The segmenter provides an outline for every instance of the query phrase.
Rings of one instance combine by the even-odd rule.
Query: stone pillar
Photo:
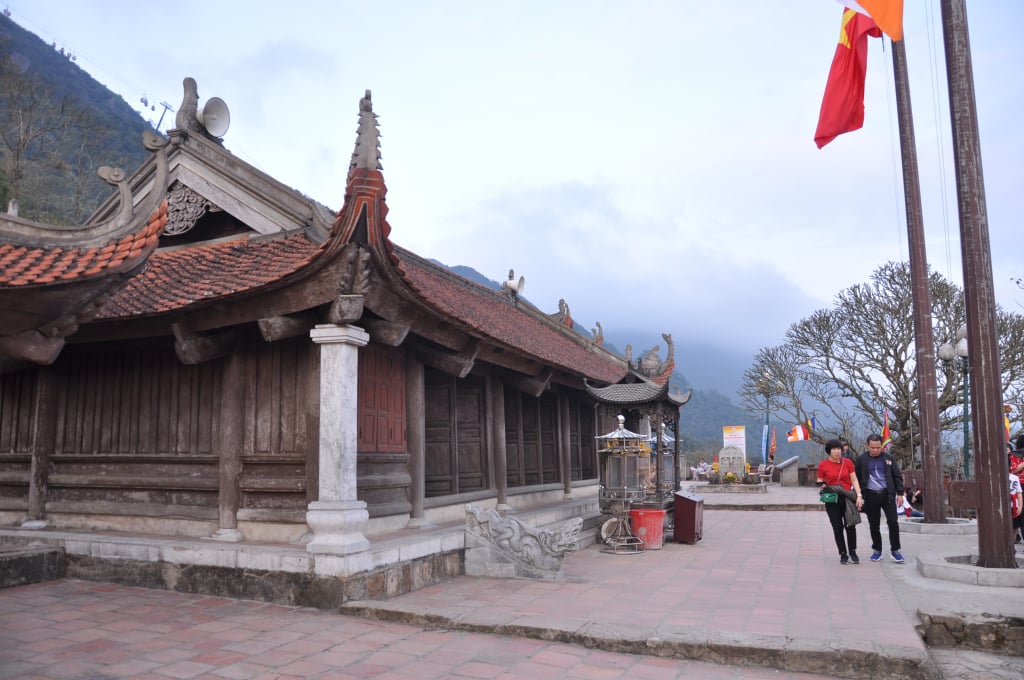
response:
[[[424,504],[425,492],[425,387],[423,364],[414,357],[411,352],[406,352],[406,444],[409,456],[410,492],[410,517],[408,528],[421,528],[429,525],[425,518]]]
[[[563,484],[563,500],[573,500],[571,473],[571,460],[570,411],[568,397],[563,393],[559,393],[558,398],[559,417],[560,459]]]
[[[491,396],[489,402],[491,410],[490,424],[492,428],[491,438],[493,457],[494,481],[497,493],[496,504],[496,510],[503,512],[511,512],[511,507],[508,502],[507,465],[507,452],[505,411],[504,400],[504,383],[492,377],[489,381]]]
[[[245,363],[241,353],[237,348],[227,356],[221,380],[220,434],[218,443],[219,453],[218,528],[210,538],[216,540],[239,541],[243,538],[237,528],[237,515],[240,505],[240,480],[242,468],[241,455],[244,432],[244,397]]]
[[[369,343],[369,334],[354,325],[316,325],[310,332],[311,339],[320,346],[319,473],[318,500],[309,503],[305,518],[313,536],[307,547],[307,552],[344,555],[368,550],[370,544],[363,533],[369,518],[366,503],[357,499],[357,438],[358,348]]]

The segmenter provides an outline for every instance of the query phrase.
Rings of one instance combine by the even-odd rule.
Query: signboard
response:
[[[745,426],[723,426],[723,447],[733,447],[739,449],[743,454],[745,459],[746,453],[746,443]]]

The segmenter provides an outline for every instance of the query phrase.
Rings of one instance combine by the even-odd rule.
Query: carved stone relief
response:
[[[492,509],[482,509],[469,504],[466,508],[467,525],[466,530],[466,571],[467,575],[537,578],[551,580],[560,580],[564,578],[560,567],[564,556],[579,549],[579,534],[584,521],[580,518],[573,518],[552,529],[539,529],[527,526],[514,517],[503,515]]]

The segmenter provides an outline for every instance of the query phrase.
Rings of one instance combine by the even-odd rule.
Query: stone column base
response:
[[[370,545],[363,532],[367,525],[369,517],[365,501],[316,501],[309,504],[306,515],[306,521],[313,535],[306,547],[307,552],[323,554],[346,555],[368,550]]]

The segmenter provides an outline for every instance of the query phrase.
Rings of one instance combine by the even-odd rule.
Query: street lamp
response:
[[[963,375],[963,399],[964,403],[963,420],[963,459],[964,479],[969,479],[969,382],[970,378],[968,354],[967,331],[966,324],[960,326],[955,337],[955,346],[947,342],[938,347],[938,355],[947,367],[952,363]]]

